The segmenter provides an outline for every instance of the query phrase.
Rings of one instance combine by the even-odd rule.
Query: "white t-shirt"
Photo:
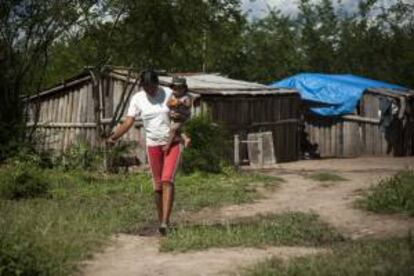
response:
[[[169,109],[167,105],[167,100],[171,97],[172,91],[171,89],[167,87],[159,86],[159,89],[155,97],[148,96],[146,92],[142,90],[136,93],[131,99],[127,114],[129,116],[136,118],[140,117],[142,119],[146,137],[146,142],[147,146],[155,146],[167,144],[169,135],[170,128]]]

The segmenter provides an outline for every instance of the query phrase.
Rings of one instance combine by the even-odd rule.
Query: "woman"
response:
[[[114,143],[133,126],[136,117],[140,116],[143,122],[143,126],[146,136],[146,141],[148,158],[153,178],[153,183],[155,198],[159,221],[159,230],[162,235],[166,235],[174,198],[174,181],[175,173],[179,163],[181,151],[180,142],[175,140],[168,151],[164,151],[163,147],[168,143],[170,128],[169,110],[167,103],[172,93],[171,88],[159,86],[158,76],[153,70],[147,70],[142,73],[140,77],[140,85],[143,89],[136,93],[131,99],[126,118],[124,122],[118,127],[108,140],[109,143]]]

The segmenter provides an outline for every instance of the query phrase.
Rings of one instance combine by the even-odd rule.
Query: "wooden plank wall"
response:
[[[101,146],[98,131],[95,124],[97,120],[94,108],[94,99],[97,95],[93,93],[92,82],[85,82],[76,87],[71,88],[57,93],[50,96],[41,97],[37,104],[39,105],[39,118],[36,132],[38,148],[41,150],[49,150],[58,153],[65,152],[73,144],[81,141],[89,143],[93,147],[97,147]],[[110,78],[102,79],[101,85],[102,93],[102,118],[107,126],[115,111],[117,105],[120,101],[122,92],[124,88],[124,82],[116,80]],[[137,138],[144,140],[143,134],[140,130],[141,124],[137,123],[136,127],[133,128],[120,140],[126,143],[137,145]],[[142,163],[146,163],[145,150],[143,147],[137,146],[132,149],[132,155],[137,156]],[[30,105],[34,107],[37,103],[33,101]],[[33,115],[29,123],[33,123]],[[129,98],[123,100],[129,102]],[[126,107],[124,114],[128,111]]]
[[[298,133],[299,117],[299,109],[300,99],[298,95],[294,94],[279,94],[281,95],[257,96],[203,96],[201,100],[207,103],[210,112],[214,121],[224,123],[233,135],[238,134],[242,140],[247,139],[247,133],[271,131],[273,135],[275,155],[277,162],[282,162],[298,160],[299,156],[299,137]],[[240,148],[241,154],[241,160],[247,160],[247,146],[243,143]]]
[[[305,131],[308,136],[311,143],[318,145],[318,151],[321,157],[346,157],[369,156],[403,156],[414,155],[414,113],[409,117],[405,126],[400,122],[396,122],[393,126],[388,137],[385,134],[379,127],[379,123],[371,122],[363,122],[346,119],[342,119],[324,118],[309,114],[305,114]],[[379,120],[379,99],[378,95],[366,93],[361,100],[358,112],[361,117],[372,119]],[[411,110],[414,110],[414,104],[412,100],[409,104],[412,106]]]
[[[363,124],[361,127],[362,132],[362,136],[361,138],[364,146],[363,153],[364,155],[373,156],[382,156],[387,155],[387,148],[388,144],[386,140],[384,132],[380,130],[379,124]],[[379,111],[380,105],[378,96],[370,94],[364,94],[361,100],[360,111],[360,115],[367,118],[380,120]]]
[[[363,144],[360,133],[360,123],[346,120],[339,120],[327,118],[328,119],[316,119],[310,116],[305,116],[305,131],[310,143],[316,146],[316,151],[319,153],[320,157],[355,157],[360,156],[363,148]]]
[[[271,131],[273,135],[275,153],[277,162],[298,160],[300,152],[299,137],[300,99],[298,95],[293,94],[265,95],[267,96],[213,96],[203,95],[196,100],[192,110],[193,114],[211,112],[214,120],[224,122],[233,134],[239,134],[241,139],[247,139],[247,133]],[[305,114],[305,131],[310,142],[317,145],[321,157],[354,157],[364,155],[372,156],[395,155],[414,155],[414,100],[410,100],[409,104],[411,108],[411,115],[404,126],[400,123],[394,126],[391,137],[387,137],[392,146],[390,148],[384,133],[380,131],[378,123],[368,122],[357,122],[352,120],[321,118]],[[31,106],[39,105],[39,125],[36,132],[39,149],[60,152],[66,151],[70,145],[79,141],[85,141],[94,147],[100,146],[96,123],[96,113],[94,109],[94,95],[91,81],[86,81],[68,89],[32,101]],[[106,78],[101,82],[102,92],[102,119],[109,121],[113,115],[121,99],[122,92],[125,88],[125,82],[111,78]],[[365,93],[360,103],[358,112],[360,116],[378,120],[379,96],[369,93]],[[138,137],[145,145],[145,136],[142,130],[142,125],[139,121],[122,139],[125,143],[136,144]],[[146,163],[146,154],[145,147],[137,145],[131,150],[131,156],[137,156],[141,163]],[[247,159],[247,146],[241,145],[241,159]],[[33,118],[34,112],[29,112]],[[129,102],[129,98],[123,100]]]
[[[82,140],[89,142],[95,147],[97,143],[96,138],[96,131],[94,126],[85,124],[86,122],[95,122],[95,117],[93,109],[92,86],[90,82],[86,82],[62,92],[53,94],[49,96],[45,96],[31,102],[31,106],[34,110],[37,105],[39,109],[38,125],[36,131],[37,146],[40,150],[44,150],[58,152],[66,151],[74,142]],[[34,116],[29,117],[29,125],[34,123]]]

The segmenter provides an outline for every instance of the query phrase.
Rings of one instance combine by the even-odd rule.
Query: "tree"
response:
[[[254,81],[258,81],[266,83],[286,77],[299,71],[305,69],[302,67],[304,60],[303,53],[299,47],[300,43],[300,36],[297,31],[297,27],[294,21],[288,17],[282,16],[279,11],[273,10],[268,16],[251,24],[244,37],[245,62],[243,68],[243,78]]]
[[[15,149],[17,144],[24,139],[24,120],[21,96],[25,90],[34,90],[40,87],[43,80],[43,73],[48,61],[48,51],[53,42],[60,37],[62,33],[67,32],[81,20],[81,10],[87,10],[95,3],[91,1],[76,1],[62,0],[58,1],[42,0],[38,1],[24,0],[3,0],[0,9],[0,76],[1,80],[0,95],[0,102],[2,107],[0,111],[0,160],[4,159],[9,153]],[[37,68],[44,68],[39,72]]]

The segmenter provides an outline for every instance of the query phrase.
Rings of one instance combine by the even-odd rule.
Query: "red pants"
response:
[[[163,182],[173,183],[174,181],[176,171],[179,164],[181,153],[181,148],[180,143],[174,143],[171,147],[168,153],[162,150],[163,146],[148,146],[147,149],[149,163],[151,170],[153,178],[154,191],[161,191]]]

